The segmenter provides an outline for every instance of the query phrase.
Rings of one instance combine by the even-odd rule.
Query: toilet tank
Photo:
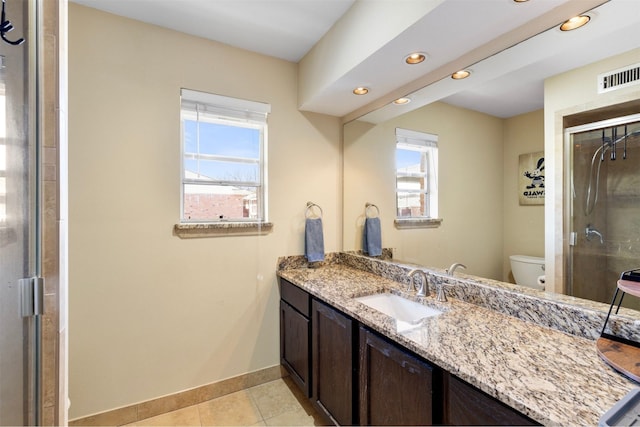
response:
[[[545,274],[544,258],[522,255],[511,255],[510,258],[511,268],[516,284],[540,290],[544,290],[544,284],[540,284],[538,279]]]

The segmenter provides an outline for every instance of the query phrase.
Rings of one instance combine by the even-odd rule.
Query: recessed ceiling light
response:
[[[514,2],[519,3],[523,3],[528,1],[530,0],[513,0]]]
[[[365,87],[358,87],[353,90],[353,92],[354,94],[359,95],[364,95],[368,93],[369,91],[369,89]]]
[[[414,52],[405,57],[405,63],[412,65],[418,64],[424,62],[427,57],[428,56],[424,53],[420,52]]]
[[[401,97],[403,98],[395,99],[397,100],[393,101],[393,104],[398,105],[404,105],[409,103],[410,101],[411,103],[411,99],[406,97]]]
[[[468,70],[461,70],[452,74],[451,77],[452,78],[457,80],[458,79],[464,79],[470,76],[471,72]]]
[[[587,15],[582,15],[573,17],[566,21],[560,26],[560,30],[565,31],[570,31],[582,27],[590,21],[590,17]]]

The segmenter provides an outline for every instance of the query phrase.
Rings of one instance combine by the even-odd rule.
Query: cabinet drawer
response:
[[[285,280],[285,279],[280,278],[281,294],[281,299],[285,301],[306,317],[310,317],[310,296],[307,292]]]

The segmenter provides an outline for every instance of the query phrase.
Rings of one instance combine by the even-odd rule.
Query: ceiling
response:
[[[408,6],[417,5],[425,12],[392,37],[382,40],[365,56],[338,70],[327,84],[300,101],[301,109],[350,119],[365,115],[373,121],[379,121],[439,99],[500,117],[506,117],[542,108],[542,82],[544,78],[611,55],[614,50],[622,52],[638,46],[637,29],[640,22],[640,0],[611,0],[603,6],[609,9],[590,12],[593,22],[573,34],[550,30],[553,36],[534,44],[532,36],[555,26],[568,18],[597,6],[606,0],[530,0],[521,4],[510,0],[305,0],[70,0],[76,3],[293,62],[304,61],[305,55],[317,54],[312,48],[342,19],[349,18],[351,22],[379,3]],[[374,15],[369,25],[353,26],[353,39],[370,37],[394,19],[387,15],[377,22]],[[462,67],[471,67],[475,73],[461,85],[450,87],[450,79],[442,79]],[[408,66],[401,60],[409,53],[417,50],[426,52],[429,59],[420,65]],[[587,47],[577,42],[578,35],[601,21],[600,30]],[[402,110],[388,106],[391,100],[411,94],[412,102]],[[620,24],[629,36],[624,43],[607,41]],[[371,90],[367,96],[353,96],[351,88],[364,84]],[[520,49],[518,55],[510,57],[504,52],[515,53],[516,49],[505,49],[512,46]],[[486,57],[493,61],[479,63]]]
[[[73,2],[137,20],[230,45],[236,47],[297,63],[351,6],[355,0],[69,0]]]
[[[592,18],[588,25],[573,32],[566,33],[559,30],[556,26],[469,66],[473,73],[471,78],[461,81],[455,81],[448,76],[412,92],[410,104],[406,107],[400,107],[387,103],[367,114],[359,115],[362,120],[378,123],[435,101],[440,101],[504,118],[542,109],[544,105],[543,92],[545,79],[633,49],[640,48],[638,29],[640,25],[640,0],[611,0],[587,12]],[[639,52],[636,63],[640,63]]]

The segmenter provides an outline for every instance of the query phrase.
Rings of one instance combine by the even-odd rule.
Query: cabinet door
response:
[[[334,309],[314,299],[312,305],[312,363],[313,367],[312,386],[312,401],[318,410],[322,412],[338,425],[352,425],[355,421],[353,415],[353,404],[354,378],[353,367],[352,320]]]
[[[445,403],[445,423],[449,425],[539,425],[534,421],[512,408],[508,406],[452,375],[448,374],[445,379],[446,398]]]
[[[310,321],[305,317],[285,302],[281,300],[280,305],[280,346],[281,364],[287,369],[295,383],[300,387],[306,397],[310,397],[310,348],[309,344],[310,330]]]
[[[365,328],[360,328],[360,424],[365,425],[431,425],[433,421],[433,368],[423,361],[400,347],[385,340]]]

